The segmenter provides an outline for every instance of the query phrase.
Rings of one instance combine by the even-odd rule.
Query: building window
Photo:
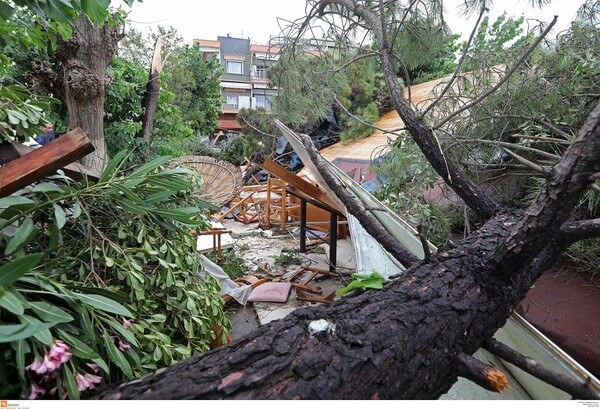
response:
[[[239,61],[226,61],[226,73],[235,74],[243,74],[243,62]]]
[[[254,79],[258,79],[265,80],[267,79],[267,67],[261,66],[254,66],[254,69],[252,75]]]
[[[224,107],[225,108],[234,109],[238,109],[239,105],[239,97],[244,95],[244,93],[242,92],[231,91],[227,91],[226,96],[226,103]]]
[[[267,103],[266,96],[264,95],[255,95],[255,102],[256,100],[255,106],[256,104],[255,108],[267,108]]]

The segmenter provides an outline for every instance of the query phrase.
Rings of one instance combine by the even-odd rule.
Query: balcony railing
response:
[[[235,110],[239,109],[239,104],[237,103],[224,103],[221,107],[222,110]]]
[[[265,71],[257,71],[253,70],[251,73],[251,79],[254,80],[267,80],[267,72]]]

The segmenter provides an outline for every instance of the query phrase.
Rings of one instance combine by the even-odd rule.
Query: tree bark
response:
[[[85,16],[81,16],[75,21],[72,37],[66,41],[59,39],[55,57],[60,61],[59,67],[52,67],[49,62],[43,61],[33,64],[33,70],[29,74],[37,83],[40,87],[50,92],[63,100],[67,107],[69,118],[69,131],[80,127],[89,138],[95,148],[95,152],[82,158],[81,162],[84,166],[100,171],[104,168],[105,150],[103,122],[104,118],[104,101],[106,92],[112,80],[105,72],[116,52],[118,41],[124,36],[119,31],[117,23],[111,28],[107,22],[102,26],[92,22]]]
[[[73,35],[71,39],[60,42],[56,54],[61,62],[64,88],[64,96],[69,116],[69,129],[81,128],[89,137],[95,148],[95,152],[83,158],[81,162],[84,166],[99,170],[103,170],[105,157],[104,129],[103,128],[105,95],[112,79],[106,74],[106,70],[117,50],[117,43],[122,37],[116,24],[112,28],[106,23],[102,26],[91,22],[87,17],[83,16],[76,20],[73,30]]]
[[[158,103],[158,99],[160,90],[160,74],[163,67],[163,63],[161,59],[161,51],[163,39],[172,34],[160,35],[156,40],[153,57],[151,64],[148,81],[146,85],[146,90],[143,97],[142,104],[143,113],[141,118],[142,124],[141,128],[137,136],[139,138],[144,138],[146,142],[145,156],[148,156],[151,143],[151,137],[154,119]]]
[[[534,215],[535,209],[552,209],[568,193],[580,196],[600,161],[600,140],[600,104],[589,117],[574,144],[555,168],[545,191],[527,211],[508,210],[498,213],[477,232],[453,247],[441,250],[427,262],[419,262],[379,291],[361,291],[328,305],[296,310],[286,318],[261,327],[255,332],[230,345],[159,371],[142,379],[116,386],[100,394],[104,399],[232,399],[295,399],[435,399],[448,390],[464,370],[464,354],[471,355],[504,324],[514,308],[541,274],[558,260],[567,244],[559,239],[559,230],[549,229],[546,234],[526,238],[536,243],[529,250],[540,249],[524,263],[511,263],[510,279],[505,279],[499,263],[489,264],[490,254],[501,254],[509,261],[523,246],[514,247],[512,241],[523,227],[523,220],[534,226],[543,221],[553,225],[571,209],[562,208],[549,220],[547,210]],[[575,198],[563,202],[567,207],[576,202]]]

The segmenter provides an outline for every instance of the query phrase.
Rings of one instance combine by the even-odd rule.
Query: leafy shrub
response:
[[[20,195],[0,199],[0,247],[4,262],[0,269],[0,343],[5,345],[0,355],[0,395],[7,397],[34,398],[38,395],[78,398],[80,393],[100,382],[114,382],[141,376],[151,371],[208,350],[215,335],[215,327],[230,328],[215,281],[200,281],[194,273],[201,268],[195,249],[195,241],[188,229],[206,227],[206,211],[212,207],[194,196],[200,179],[192,170],[184,168],[165,169],[169,157],[160,157],[125,174],[121,171],[127,155],[119,153],[109,164],[97,184],[77,183],[62,176],[51,182],[39,183]]]

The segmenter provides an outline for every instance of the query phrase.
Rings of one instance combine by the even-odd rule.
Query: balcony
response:
[[[238,110],[239,108],[239,104],[237,103],[223,103],[221,107],[222,110]]]
[[[267,71],[265,70],[252,70],[251,75],[251,79],[254,80],[263,80],[267,81],[268,80],[267,75]]]

